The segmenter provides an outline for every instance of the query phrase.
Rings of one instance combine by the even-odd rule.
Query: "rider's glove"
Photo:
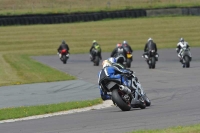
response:
[[[134,74],[133,73],[133,71],[129,69],[127,69],[123,72],[130,75]]]
[[[129,74],[132,75],[133,73],[133,71],[131,70],[129,70]]]

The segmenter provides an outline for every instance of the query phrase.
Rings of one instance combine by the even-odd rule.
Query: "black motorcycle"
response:
[[[158,62],[158,57],[159,55],[154,51],[156,50],[152,50],[148,51],[148,54],[146,55],[144,55],[144,57],[146,60],[149,67],[149,69],[155,69],[156,63],[157,60]]]
[[[100,60],[100,51],[96,49],[93,49],[92,52],[92,56],[90,53],[90,58],[92,61],[94,66],[99,66]]]
[[[111,93],[113,103],[123,111],[128,111],[132,108],[139,108],[144,109],[147,107],[145,106],[150,106],[151,102],[150,101],[142,89],[140,83],[137,79],[134,74],[122,74],[125,76],[130,80],[130,85],[136,90],[133,92],[131,92],[130,89],[129,89],[122,85],[121,80],[119,79],[111,79],[107,77],[105,78],[103,73],[100,74],[99,84],[104,92],[107,93]],[[101,74],[102,76],[104,78],[101,78]]]
[[[131,66],[131,62],[133,61],[132,52],[128,49],[130,48],[125,47],[124,49],[126,50],[127,56],[126,64],[126,68],[130,68]]]

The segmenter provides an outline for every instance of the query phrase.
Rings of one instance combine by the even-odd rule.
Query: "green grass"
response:
[[[85,107],[90,107],[90,106],[102,103],[102,100],[100,99],[95,99],[93,100],[77,101],[54,104],[46,105],[33,106],[29,106],[10,108],[4,108],[0,109],[0,120],[4,120],[13,119],[21,118],[31,116],[37,115],[48,114],[57,112],[62,111],[67,111],[73,109],[77,109]]]
[[[179,126],[163,129],[149,130],[139,130],[131,132],[128,133],[200,133],[200,124],[195,124],[197,125],[185,126]]]
[[[36,14],[61,13],[65,13],[82,12],[111,11],[115,10],[134,9],[150,9],[154,8],[185,7],[200,6],[200,1],[196,0],[100,0],[102,1],[96,0],[41,0],[33,0],[35,1],[29,0],[1,0],[0,3],[0,14],[2,15],[6,15],[27,14]]]
[[[66,74],[30,59],[29,55],[56,55],[58,46],[64,38],[69,45],[71,54],[82,53],[88,53],[90,47],[94,39],[98,41],[102,48],[102,52],[111,52],[117,43],[127,40],[133,49],[134,50],[143,49],[144,45],[149,37],[152,37],[157,44],[158,49],[165,48],[175,48],[180,37],[184,37],[185,40],[188,41],[191,47],[195,47],[200,46],[199,41],[199,36],[200,26],[199,28],[200,18],[195,16],[188,16],[186,17],[170,17],[148,18],[127,19],[105,20],[104,21],[67,24],[42,25],[20,26],[1,27],[0,38],[0,86],[6,85],[26,83],[45,82],[57,81],[75,79],[75,77]]]

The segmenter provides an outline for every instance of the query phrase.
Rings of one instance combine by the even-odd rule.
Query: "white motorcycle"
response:
[[[182,47],[178,55],[180,59],[181,58],[183,62],[183,67],[189,68],[190,67],[190,63],[192,60],[192,56],[190,50],[190,49],[185,46],[186,47]]]

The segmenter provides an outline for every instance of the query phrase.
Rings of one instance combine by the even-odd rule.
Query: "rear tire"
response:
[[[185,60],[186,69],[187,68],[191,67],[190,66],[190,60],[188,56],[185,56],[184,60]]]
[[[120,95],[119,94],[117,89],[114,89],[112,92],[112,99],[114,104],[115,102],[117,106],[123,111],[128,111],[131,109],[131,105],[129,102],[129,106],[124,100],[123,101]]]
[[[66,64],[67,60],[67,58],[64,54],[62,58],[63,60],[63,64]]]
[[[128,69],[129,68],[131,67],[131,59],[127,59],[126,65]]]
[[[152,69],[155,69],[155,66],[156,62],[155,57],[152,57],[151,62]]]
[[[95,56],[94,62],[94,66],[99,66],[99,62],[100,60],[98,56]]]

